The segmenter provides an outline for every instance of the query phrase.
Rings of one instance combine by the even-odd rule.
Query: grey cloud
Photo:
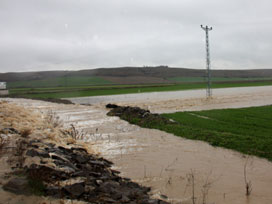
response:
[[[163,64],[178,67],[205,68],[204,32],[200,28],[200,24],[211,25],[215,29],[210,33],[212,62],[213,68],[271,68],[271,40],[272,28],[268,25],[272,24],[272,16],[270,10],[272,3],[268,0],[228,0],[208,0],[204,1],[196,0],[116,0],[2,0],[0,4],[0,23],[1,27],[0,38],[0,72],[31,70],[62,69],[76,69],[101,67],[154,65]]]

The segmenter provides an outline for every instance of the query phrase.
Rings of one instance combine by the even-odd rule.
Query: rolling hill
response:
[[[16,88],[23,87],[21,88],[31,87],[64,86],[68,84],[71,86],[114,84],[160,84],[167,83],[194,82],[204,81],[206,70],[181,68],[172,68],[165,66],[158,66],[156,67],[131,67],[109,68],[103,68],[74,71],[50,71],[28,72],[18,72],[0,73],[0,81],[4,81],[8,83],[8,88]],[[256,69],[254,70],[212,70],[211,74],[214,80],[219,81],[226,81],[261,80],[272,80],[272,69]]]

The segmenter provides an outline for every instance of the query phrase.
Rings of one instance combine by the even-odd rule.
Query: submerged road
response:
[[[184,139],[158,130],[141,128],[121,120],[117,117],[110,117],[106,116],[107,111],[104,106],[105,103],[113,102],[129,105],[139,105],[143,107],[149,107],[153,112],[185,110],[194,110],[220,108],[252,106],[272,104],[272,86],[262,87],[220,89],[214,90],[214,97],[209,100],[205,100],[205,91],[201,96],[193,93],[204,92],[199,90],[180,92],[174,92],[182,94],[182,98],[175,99],[163,98],[170,93],[165,92],[157,93],[158,98],[146,100],[140,97],[147,97],[147,94],[139,94],[139,100],[133,100],[124,102],[120,101],[105,100],[100,103],[96,103],[90,106],[57,104],[32,100],[20,99],[8,99],[13,103],[44,113],[51,110],[57,114],[63,122],[64,126],[69,127],[72,123],[76,128],[85,132],[84,136],[78,140],[95,151],[115,163],[115,168],[121,171],[122,175],[130,178],[144,185],[150,186],[155,197],[166,197],[174,203],[190,204],[192,199],[192,189],[194,185],[196,203],[201,203],[206,198],[206,203],[227,204],[254,204],[258,203],[267,204],[272,204],[272,163],[266,160],[255,157],[248,158],[237,152],[221,148],[215,148],[204,142]],[[252,182],[252,193],[249,197],[245,196],[244,168],[246,163],[247,179]],[[92,100],[92,96],[88,98],[71,99],[75,102],[84,103],[88,100]],[[119,96],[107,96],[111,99]],[[194,183],[190,178],[194,177]]]

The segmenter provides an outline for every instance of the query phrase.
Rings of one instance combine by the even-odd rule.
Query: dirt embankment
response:
[[[34,98],[34,100],[37,100],[49,102],[63,104],[75,104],[69,100],[57,98]],[[8,95],[6,96],[0,96],[0,98],[18,98],[23,99],[21,98],[29,99],[31,99],[23,96],[15,95],[13,95],[15,96],[11,95],[12,96]]]
[[[134,182],[129,179],[118,176],[119,172],[111,169],[111,162],[89,152],[84,146],[77,143],[76,139],[79,133],[73,126],[69,129],[64,129],[61,125],[60,120],[52,112],[46,115],[42,115],[38,113],[29,113],[28,110],[2,101],[0,104],[0,151],[1,149],[0,160],[1,164],[0,169],[0,185],[6,191],[0,190],[1,202],[6,203],[36,203],[65,203],[69,200],[74,200],[74,203],[159,203],[168,203],[161,200],[151,199],[148,194],[150,188],[144,187]]]
[[[135,124],[135,123],[141,126],[145,126],[149,124],[149,123],[164,124],[168,124],[175,123],[175,122],[164,117],[160,115],[155,113],[155,114],[149,112],[151,111],[143,109],[142,109],[138,107],[122,106],[120,106],[113,104],[108,104],[107,103],[106,108],[111,108],[111,110],[106,114],[109,116],[117,116],[131,123]]]

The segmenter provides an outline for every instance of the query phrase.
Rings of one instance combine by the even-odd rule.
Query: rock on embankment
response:
[[[0,137],[9,136],[8,142],[12,143],[16,143],[10,157],[14,157],[16,161],[8,175],[9,180],[2,186],[4,190],[19,194],[29,195],[33,194],[38,195],[48,196],[56,198],[78,200],[94,204],[111,203],[149,204],[168,203],[157,199],[152,199],[149,195],[150,188],[142,186],[134,182],[127,178],[120,177],[118,171],[111,169],[113,163],[89,152],[82,146],[78,144],[74,141],[71,143],[64,139],[69,136],[69,131],[54,128],[54,126],[49,126],[42,122],[38,128],[33,125],[32,131],[23,131],[16,128],[23,121],[28,120],[30,126],[33,121],[30,115],[25,110],[24,114],[20,113],[20,108],[16,107],[17,114],[16,125],[11,126],[12,119],[8,120],[7,116],[14,113],[11,105],[2,103],[2,109],[0,111],[6,109],[2,113],[1,120],[5,121],[0,128]],[[62,143],[58,142],[53,138],[50,138],[46,135],[53,131],[55,130],[56,137],[61,136]],[[50,129],[49,133],[43,131]],[[18,118],[22,115],[22,121]],[[39,129],[38,133],[35,129]],[[39,120],[39,118],[34,119]]]
[[[32,164],[26,168],[27,174],[33,179],[40,179],[46,183],[45,195],[57,197],[62,197],[81,200],[93,203],[167,203],[159,200],[150,199],[148,193],[151,189],[149,188],[141,186],[127,178],[118,177],[119,172],[111,169],[112,162],[88,153],[84,148],[66,148],[61,146],[57,146],[51,143],[43,143],[37,140],[29,142],[29,148],[26,153],[27,156],[33,157],[37,156],[42,158],[40,164]],[[62,186],[57,186],[53,184],[57,182],[66,183]],[[55,169],[50,165],[51,163],[55,164]]]
[[[124,106],[120,106],[113,104],[108,104],[107,103],[106,108],[112,109],[107,113],[107,115],[112,116],[117,116],[131,123],[137,124],[141,126],[145,126],[147,124],[154,122],[157,124],[171,124],[176,123],[176,122],[170,119],[164,117],[158,114],[151,113],[149,110],[142,109],[138,107]]]

